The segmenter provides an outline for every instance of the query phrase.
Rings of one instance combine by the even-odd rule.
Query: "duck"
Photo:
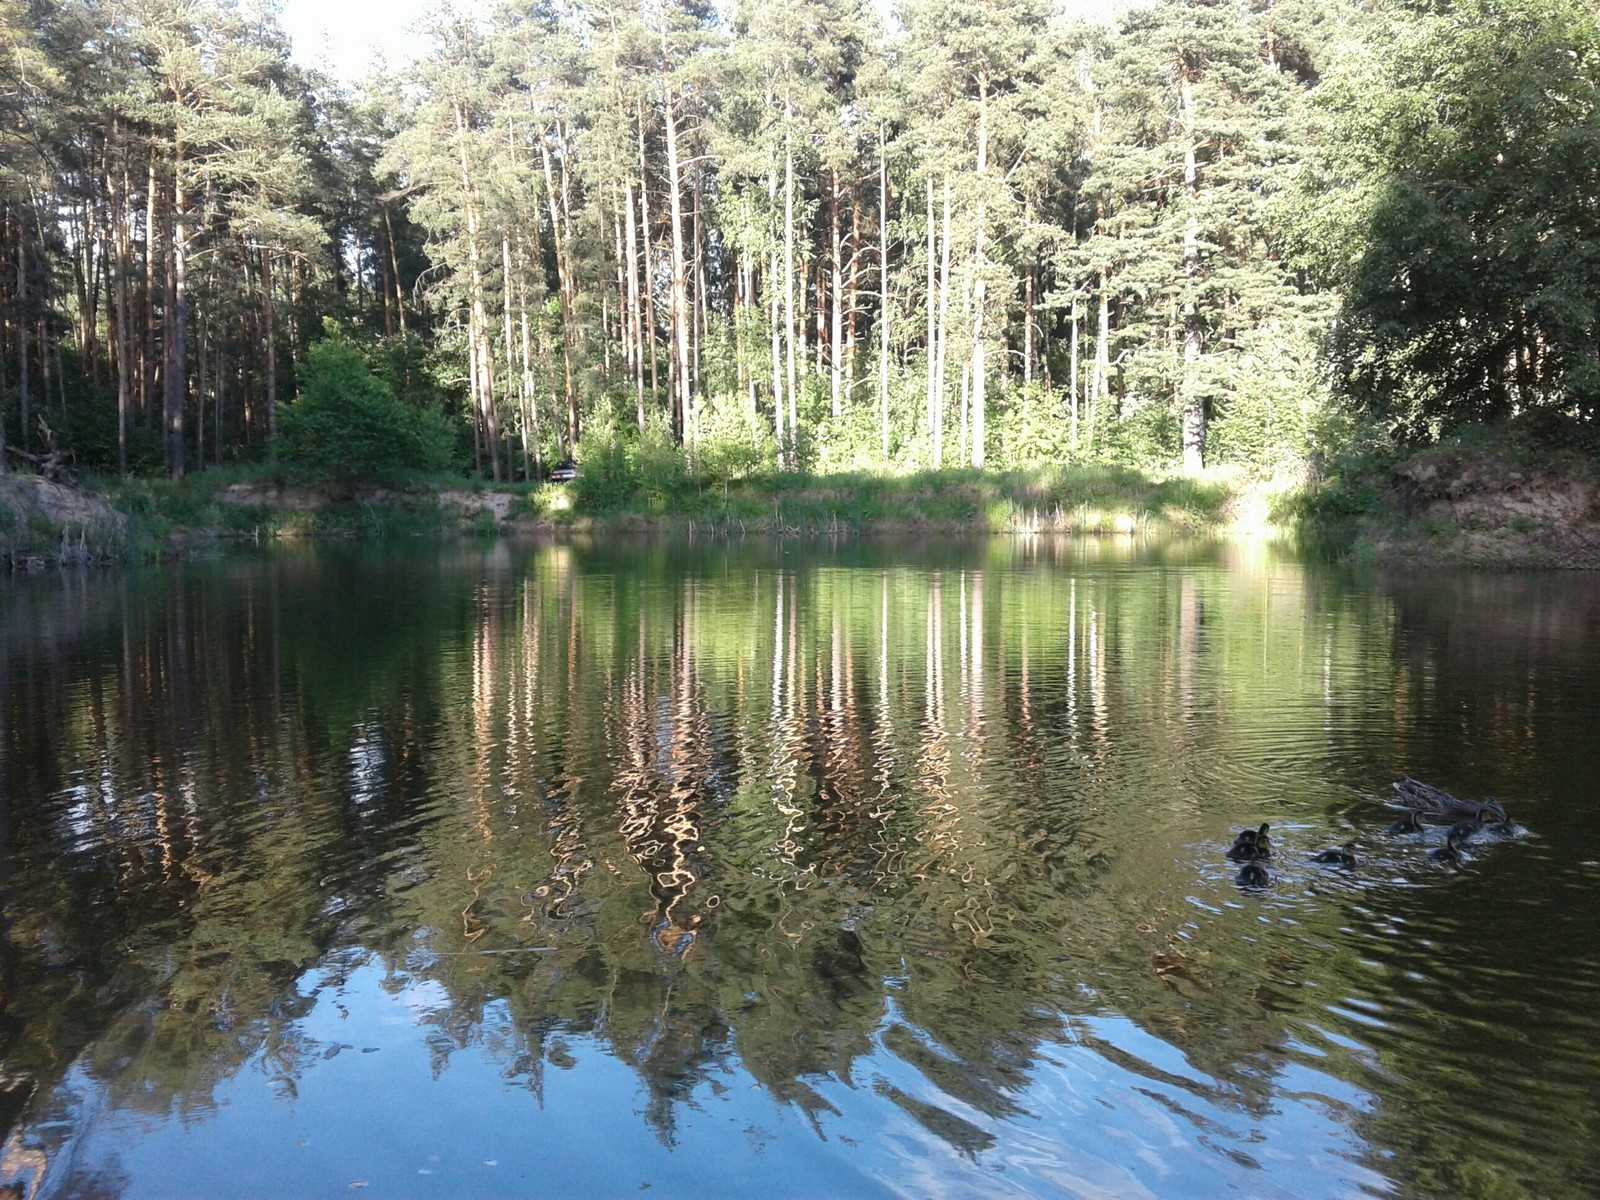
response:
[[[1471,822],[1462,822],[1450,829],[1445,846],[1432,850],[1429,856],[1433,861],[1458,867],[1463,861],[1459,846],[1472,835]]]
[[[1264,823],[1257,829],[1246,829],[1239,832],[1232,846],[1226,853],[1226,857],[1232,861],[1245,862],[1271,857],[1271,848],[1268,823]]]
[[[1464,819],[1471,819],[1481,814],[1501,822],[1510,821],[1505,810],[1497,801],[1491,799],[1481,802],[1460,799],[1442,790],[1407,776],[1394,784],[1395,798],[1386,802],[1387,806],[1410,812],[1415,820],[1426,820],[1439,824],[1451,823]]]
[[[1252,859],[1246,862],[1236,875],[1236,883],[1243,887],[1264,887],[1271,883],[1270,875],[1266,868],[1260,861]]]
[[[1326,849],[1312,856],[1312,861],[1321,864],[1334,865],[1346,868],[1354,868],[1357,862],[1353,844],[1347,844],[1339,848]]]

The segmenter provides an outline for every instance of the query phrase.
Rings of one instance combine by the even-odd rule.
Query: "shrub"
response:
[[[608,413],[592,421],[580,440],[575,456],[581,473],[572,485],[584,507],[591,511],[604,512],[621,508],[634,493],[638,485],[637,448],[629,436],[626,426],[619,426],[612,415]]]
[[[279,435],[283,456],[289,463],[341,478],[377,478],[408,471],[438,471],[449,467],[454,436],[449,424],[437,410],[408,408],[397,400],[388,385],[371,373],[357,348],[340,339],[331,338],[312,346],[303,369],[300,395],[280,414]]]
[[[731,395],[722,397],[718,404],[705,404],[698,413],[699,439],[695,447],[695,473],[704,485],[720,487],[729,483],[772,473],[776,469],[777,455],[776,438],[770,426],[736,397]]]

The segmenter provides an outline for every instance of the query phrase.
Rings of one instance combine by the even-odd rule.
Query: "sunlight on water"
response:
[[[1595,798],[1568,781],[1594,778],[1600,596],[1585,580],[1465,577],[1363,581],[1264,550],[1039,540],[904,549],[786,544],[306,549],[156,572],[9,582],[0,616],[0,849],[4,906],[0,1181],[54,1196],[513,1195],[549,1192],[822,1195],[1585,1195],[1599,1186]],[[1446,830],[1388,836],[1390,782],[1408,773],[1511,809],[1519,829],[1472,839],[1459,866],[1433,861]],[[1268,883],[1243,886],[1228,846],[1263,820],[1273,829]],[[1356,869],[1312,863],[1314,851],[1353,843]]]

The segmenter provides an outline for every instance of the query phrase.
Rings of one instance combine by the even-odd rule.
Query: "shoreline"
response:
[[[109,480],[103,492],[15,474],[0,476],[0,565],[16,571],[190,557],[214,546],[266,541],[515,536],[558,539],[569,535],[683,538],[884,538],[1020,536],[1263,537],[1295,540],[1359,567],[1531,571],[1600,569],[1600,487],[1584,461],[1528,465],[1488,452],[1436,447],[1399,463],[1308,485],[1301,481],[1254,480],[1219,472],[1197,478],[1149,476],[1118,468],[1068,468],[984,474],[961,470],[901,477],[825,476],[748,482],[671,497],[635,496],[631,505],[601,506],[580,480],[571,484],[474,484],[465,480],[337,484],[238,471],[180,480]]]

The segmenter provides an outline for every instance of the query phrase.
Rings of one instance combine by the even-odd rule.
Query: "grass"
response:
[[[771,473],[731,479],[687,473],[676,455],[614,455],[585,465],[585,475],[571,484],[497,483],[455,475],[408,475],[378,485],[322,479],[263,464],[217,468],[176,481],[158,478],[87,480],[129,519],[127,536],[89,550],[105,556],[154,557],[202,539],[495,535],[507,529],[548,528],[799,536],[952,532],[1033,534],[1198,533],[1268,526],[1294,529],[1303,543],[1328,556],[1379,561],[1398,552],[1444,562],[1454,553],[1501,555],[1496,541],[1552,541],[1545,517],[1440,511],[1434,480],[1466,479],[1482,489],[1566,480],[1600,483],[1600,457],[1576,446],[1553,446],[1519,425],[1467,430],[1408,457],[1383,437],[1356,439],[1308,485],[1294,472],[1278,471],[1271,482],[1221,470],[1195,477],[1100,464],[980,471],[958,468],[907,473]],[[95,542],[97,531],[73,531],[0,508],[0,552],[59,558],[68,542]]]
[[[420,478],[399,479],[382,489],[383,504],[376,504],[364,495],[368,489],[324,481],[269,466],[234,466],[193,473],[180,480],[145,478],[91,480],[88,485],[104,491],[115,508],[129,518],[132,547],[138,556],[151,557],[165,553],[175,538],[242,539],[286,539],[320,537],[395,537],[444,532],[447,524],[438,509],[435,492],[440,483]],[[267,498],[287,492],[306,496],[306,508],[284,508]],[[260,504],[228,498],[234,489],[248,489],[264,498]],[[459,480],[450,480],[448,486],[470,486]]]
[[[234,466],[192,474],[184,478],[88,479],[85,487],[102,493],[127,520],[127,533],[115,545],[88,547],[99,558],[158,558],[218,540],[495,535],[506,527],[486,506],[489,495],[510,494],[514,500],[499,503],[513,529],[534,526],[787,536],[915,532],[1065,533],[1196,532],[1225,526],[1237,489],[1227,479],[1148,475],[1122,468],[1095,466],[983,472],[961,469],[894,475],[851,473],[828,475],[785,474],[713,482],[685,475],[597,490],[584,478],[572,484],[496,484],[454,476],[408,477],[377,485],[318,480],[267,466]],[[0,539],[36,557],[58,558],[66,541],[82,542],[82,531],[64,531],[44,517],[21,519],[0,510]],[[441,505],[442,493],[456,494],[451,505]]]
[[[570,508],[555,519],[693,526],[797,534],[913,529],[940,529],[1024,533],[1050,532],[1077,533],[1124,532],[1155,527],[1185,531],[1219,527],[1225,523],[1235,488],[1222,480],[1148,476],[1131,470],[1102,467],[1055,467],[1021,471],[985,472],[963,469],[890,476],[856,473],[821,476],[783,474],[703,486],[688,480],[676,488],[631,495],[620,503],[596,504],[580,479]]]

